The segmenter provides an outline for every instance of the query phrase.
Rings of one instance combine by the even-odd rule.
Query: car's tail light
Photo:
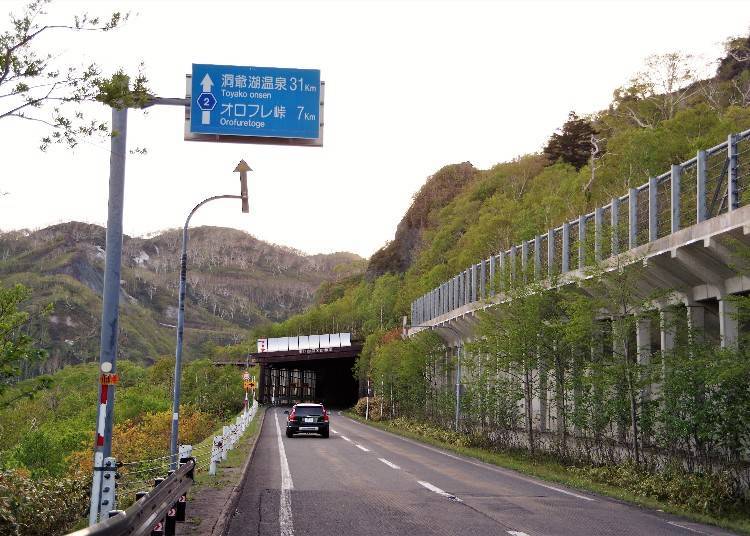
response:
[[[288,419],[290,422],[295,420],[296,416],[294,408],[290,413],[288,417]]]
[[[329,422],[329,416],[327,410],[326,411],[324,407],[323,414],[323,418],[324,422]]]

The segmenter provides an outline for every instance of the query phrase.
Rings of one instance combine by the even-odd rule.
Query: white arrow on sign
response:
[[[203,77],[201,82],[202,90],[203,92],[210,93],[212,88],[214,84],[208,73]],[[210,124],[210,111],[206,111],[202,111],[201,123],[205,125]]]

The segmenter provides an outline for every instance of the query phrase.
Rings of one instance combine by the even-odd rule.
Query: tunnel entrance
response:
[[[260,374],[257,397],[260,403],[280,405],[290,405],[300,402],[319,402],[331,408],[342,408],[351,407],[356,403],[359,391],[359,383],[353,374],[353,367],[363,345],[356,343],[352,344],[348,334],[315,335],[302,337],[287,337],[258,340],[258,352],[250,355],[251,361],[260,365]]]

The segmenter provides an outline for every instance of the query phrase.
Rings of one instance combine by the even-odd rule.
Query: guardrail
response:
[[[185,501],[180,502],[185,496],[193,482],[195,463],[193,459],[189,458],[172,474],[165,479],[159,479],[151,491],[141,493],[137,501],[125,511],[113,510],[109,512],[109,518],[89,527],[70,534],[69,536],[116,536],[167,535],[175,533],[175,524],[179,521],[184,521],[185,515]]]
[[[253,400],[253,405],[235,418],[234,424],[224,426],[220,435],[214,436],[208,445],[194,449],[191,445],[180,445],[180,465],[176,471],[168,471],[171,456],[167,455],[159,458],[122,463],[117,463],[114,458],[107,458],[104,463],[100,522],[89,527],[69,534],[68,536],[115,536],[126,535],[133,536],[149,534],[155,536],[174,536],[176,529],[176,523],[186,521],[187,491],[193,483],[195,472],[206,471],[211,475],[216,475],[217,464],[226,458],[257,413],[258,403]],[[118,498],[134,493],[136,500],[126,511],[115,509]],[[151,487],[150,492],[143,489]],[[123,477],[124,482],[118,482]]]
[[[411,306],[412,325],[422,324],[470,303],[487,299],[502,291],[505,284],[529,277],[535,279],[549,278],[590,265],[745,205],[750,201],[750,129],[737,134],[729,135],[727,141],[708,149],[698,151],[696,157],[672,166],[670,170],[629,191],[626,195],[613,198],[611,202],[575,219],[472,265],[413,302]]]

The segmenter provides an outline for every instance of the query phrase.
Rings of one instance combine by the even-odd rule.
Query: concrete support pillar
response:
[[[736,304],[729,296],[725,296],[719,300],[719,318],[721,341],[721,346],[727,348],[736,347],[738,342],[738,324]]]
[[[548,407],[547,392],[548,386],[546,365],[542,359],[539,350],[537,350],[537,357],[539,385],[537,397],[538,398],[539,418],[538,430],[545,433],[546,429]]]
[[[637,361],[640,366],[647,366],[651,360],[651,319],[646,317],[647,318],[638,318],[636,322],[636,335],[637,357]],[[649,384],[642,390],[642,398],[646,400],[650,398],[651,392],[651,388]]]
[[[705,336],[705,307],[697,303],[686,303],[687,313],[687,321],[691,343],[695,342],[697,343],[703,341]]]

